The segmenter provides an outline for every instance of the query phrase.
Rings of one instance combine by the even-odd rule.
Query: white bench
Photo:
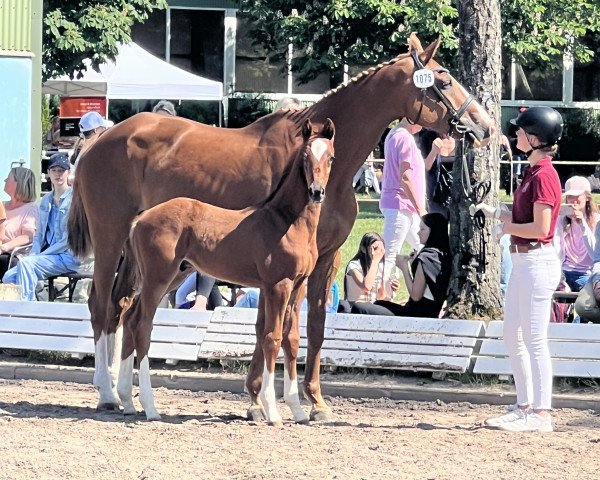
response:
[[[393,317],[341,314],[330,314],[326,317],[324,342],[321,353],[321,364],[330,366],[385,368],[404,370],[413,370],[465,372],[471,365],[471,357],[480,337],[483,333],[484,325],[482,321]],[[242,359],[247,360],[251,357],[256,342],[255,333],[256,309],[218,308],[213,315],[200,350],[200,358]],[[306,314],[301,314],[299,363],[304,363],[306,356]]]
[[[581,377],[596,378],[600,377],[600,325],[594,324],[583,324],[551,323],[548,330],[549,346],[552,360],[554,377]],[[493,321],[486,327],[485,338],[476,357],[473,373],[482,374],[511,375],[512,372],[502,337],[502,321]]]
[[[78,357],[94,353],[93,333],[87,305],[57,302],[38,302],[0,301],[0,348],[4,348],[66,352]],[[159,308],[155,316],[149,358],[164,359],[171,363],[181,360],[196,361],[212,312],[192,312],[185,310],[165,309]]]

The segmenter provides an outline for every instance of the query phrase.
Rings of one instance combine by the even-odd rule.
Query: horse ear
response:
[[[423,48],[420,41],[417,36],[415,32],[412,32],[410,35],[408,43],[409,43],[409,51],[411,51],[415,50],[419,54],[423,52]]]
[[[335,127],[333,121],[329,118],[327,118],[323,125],[322,136],[332,141],[335,135]]]
[[[423,64],[423,65],[427,65],[428,62],[433,58],[441,43],[441,36],[438,36],[437,40],[433,42],[428,46],[427,46],[423,52],[423,55],[420,55],[420,58]]]
[[[304,123],[302,129],[302,134],[304,139],[307,140],[311,137],[313,131],[313,127],[312,124],[308,118]]]

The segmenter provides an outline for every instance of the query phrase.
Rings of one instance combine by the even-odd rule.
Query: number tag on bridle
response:
[[[416,87],[421,89],[431,87],[434,83],[434,74],[432,70],[426,69],[421,69],[414,72],[413,77],[413,81]]]

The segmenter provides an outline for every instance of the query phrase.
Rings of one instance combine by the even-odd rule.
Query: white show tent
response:
[[[163,99],[223,101],[223,82],[213,81],[187,72],[156,57],[134,43],[118,46],[118,53],[114,62],[106,62],[100,66],[100,73],[93,70],[86,61],[88,68],[81,79],[70,79],[67,75],[48,80],[43,86],[43,93],[64,96],[105,96],[109,99]]]

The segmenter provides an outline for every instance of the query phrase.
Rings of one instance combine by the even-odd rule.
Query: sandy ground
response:
[[[163,415],[162,422],[146,422],[143,415],[128,418],[117,412],[95,412],[97,397],[92,386],[58,382],[0,380],[0,479],[7,479],[220,479],[453,479],[597,479],[600,475],[600,417],[597,412],[566,409],[555,411],[555,432],[550,434],[513,434],[481,428],[481,423],[486,417],[501,411],[499,407],[466,403],[451,404],[358,399],[329,398],[337,420],[327,424],[296,425],[289,421],[290,415],[284,404],[279,406],[286,422],[283,429],[250,423],[244,419],[248,401],[246,396],[228,393],[209,393],[159,388],[155,390],[157,406]]]

